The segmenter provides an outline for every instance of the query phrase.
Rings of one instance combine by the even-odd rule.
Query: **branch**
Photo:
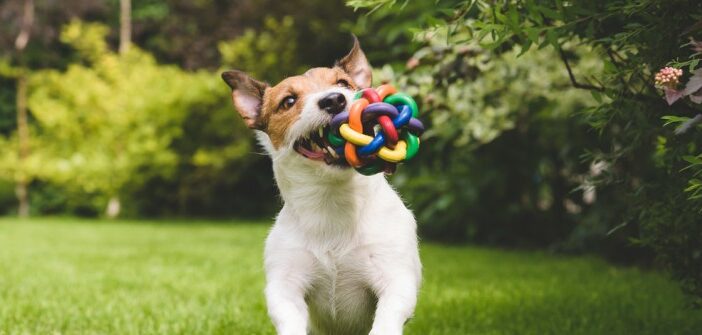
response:
[[[624,62],[623,58],[618,54],[609,48],[605,48],[606,52],[612,63],[618,70],[620,66],[615,58],[615,56],[622,62]],[[628,83],[620,76],[617,77],[624,88],[628,88]]]
[[[573,73],[564,51],[560,48],[558,49],[561,59],[566,67],[572,86],[576,88],[589,90],[604,91],[603,87],[596,86],[589,84],[584,84],[577,82],[577,81]]]
[[[629,83],[633,80],[634,75],[638,77],[642,84],[642,89],[637,91],[639,94],[643,93],[643,89],[647,89],[651,92],[656,92],[656,88],[653,84],[653,80],[645,78],[643,74],[639,71],[633,71],[633,75],[630,77],[629,82],[625,82],[620,76],[620,80],[624,88],[628,88],[630,87]],[[619,67],[619,64],[617,64],[617,59],[619,60],[620,64],[628,62],[620,54],[608,47],[607,46],[606,51],[610,59],[615,66]],[[633,87],[631,90],[633,91]]]

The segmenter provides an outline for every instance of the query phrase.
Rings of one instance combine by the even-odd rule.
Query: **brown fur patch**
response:
[[[287,78],[276,85],[267,89],[264,94],[261,115],[262,122],[266,125],[264,130],[269,136],[272,142],[273,146],[277,149],[283,144],[287,130],[299,118],[305,103],[307,97],[313,94],[335,86],[339,80],[344,80],[348,82],[352,90],[356,89],[355,83],[351,79],[348,74],[338,67],[332,68],[314,68],[309,70],[302,75]],[[297,99],[294,105],[288,109],[283,108],[281,102],[289,96],[293,96]]]

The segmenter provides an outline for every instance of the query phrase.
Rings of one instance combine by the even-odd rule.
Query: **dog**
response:
[[[239,70],[226,71],[221,75],[232,91],[233,104],[247,126],[255,130],[259,142],[271,158],[275,179],[284,203],[265,242],[264,263],[266,278],[265,296],[269,315],[278,333],[282,335],[334,335],[357,334],[390,335],[402,334],[404,324],[413,314],[421,281],[421,268],[415,218],[382,174],[364,176],[351,169],[329,145],[324,135],[333,116],[349,109],[355,91],[371,86],[371,67],[355,36],[353,36],[353,48],[331,68],[313,68],[300,75],[287,78],[274,86],[254,79]]]

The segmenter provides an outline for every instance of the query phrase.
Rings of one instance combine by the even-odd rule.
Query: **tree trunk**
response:
[[[131,42],[131,0],[120,0],[120,31],[119,50],[119,54],[123,55],[128,52]],[[119,197],[115,195],[112,195],[109,200],[105,210],[105,214],[107,218],[113,219],[118,217],[121,211],[121,202]],[[121,150],[118,148],[115,152],[115,156],[119,156]]]
[[[106,213],[105,213],[108,218],[113,219],[118,217],[121,211],[121,202],[118,196],[112,196],[109,200],[106,209]]]
[[[20,53],[24,50],[29,41],[31,33],[31,29],[34,21],[34,0],[25,0],[23,10],[23,14],[20,28],[20,32],[17,37],[15,41],[15,49]]]
[[[17,112],[17,125],[19,150],[18,154],[20,171],[25,168],[25,161],[29,154],[29,135],[27,117],[27,81],[24,73],[18,77],[17,82],[16,104]],[[28,179],[26,175],[26,171],[21,171],[16,181],[16,195],[19,203],[18,214],[21,217],[27,217],[29,214],[28,190],[27,189]]]
[[[119,54],[125,54],[128,50],[131,43],[131,0],[120,0],[120,31]]]
[[[15,41],[15,46],[21,69],[17,81],[16,105],[17,111],[17,120],[19,169],[22,170],[26,169],[25,163],[29,153],[29,134],[27,117],[27,71],[24,67],[23,56],[23,52],[29,41],[34,20],[34,0],[25,0],[24,2],[22,19],[19,33]],[[26,171],[20,171],[19,176],[16,181],[16,188],[15,190],[18,201],[18,214],[21,218],[29,216],[29,211],[28,188],[29,178]]]

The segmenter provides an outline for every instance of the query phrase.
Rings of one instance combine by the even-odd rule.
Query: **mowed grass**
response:
[[[273,329],[266,315],[263,294],[262,245],[268,226],[260,223],[174,222],[114,222],[62,219],[21,220],[0,218],[0,334],[274,334]],[[655,272],[615,267],[597,259],[585,257],[560,257],[538,252],[504,251],[472,247],[452,247],[423,242],[422,251],[425,278],[415,317],[405,329],[410,334],[702,334],[702,312],[685,308],[683,297],[674,283]]]

